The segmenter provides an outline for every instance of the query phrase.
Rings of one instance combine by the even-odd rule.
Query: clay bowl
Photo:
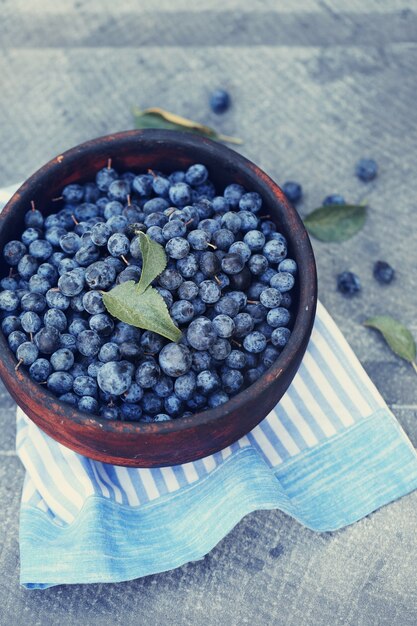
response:
[[[117,422],[104,420],[81,412],[59,401],[47,389],[31,381],[24,367],[15,372],[16,359],[0,331],[0,375],[7,389],[24,412],[49,436],[82,455],[111,464],[138,467],[151,467],[173,465],[192,461],[223,449],[253,429],[275,406],[288,388],[299,366],[307,346],[314,319],[317,295],[315,262],[309,238],[300,218],[279,187],[257,166],[237,153],[222,145],[189,133],[178,133],[170,131],[146,130],[120,133],[96,139],[76,147],[53,159],[27,180],[15,194],[0,215],[0,251],[10,239],[19,238],[24,228],[24,215],[34,201],[37,208],[47,213],[57,209],[57,204],[51,202],[67,183],[94,180],[96,171],[105,166],[110,157],[116,169],[140,172],[152,168],[168,172],[187,167],[194,162],[203,163],[208,167],[211,179],[220,191],[229,183],[236,182],[261,194],[267,212],[288,239],[289,255],[297,260],[299,271],[294,296],[294,322],[290,340],[273,366],[253,384],[222,406],[169,422],[150,423]],[[8,275],[8,267],[1,261],[0,276]]]

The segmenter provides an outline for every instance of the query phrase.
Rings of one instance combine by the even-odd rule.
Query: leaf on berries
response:
[[[176,342],[181,338],[182,334],[179,328],[173,323],[164,300],[156,289],[149,287],[141,293],[138,292],[137,285],[134,281],[126,281],[107,292],[103,292],[103,301],[108,312],[118,319],[133,326],[152,331],[169,339]]]
[[[349,239],[362,229],[366,220],[366,205],[338,205],[334,204],[324,206],[314,210],[304,218],[304,223],[309,233],[318,239],[325,242],[341,242]]]
[[[228,143],[239,144],[243,143],[240,139],[220,134],[214,129],[183,117],[169,112],[157,107],[141,110],[135,107],[133,110],[135,128],[140,129],[164,129],[195,133],[216,140]]]
[[[164,249],[160,244],[150,239],[144,232],[138,232],[137,235],[140,239],[139,240],[142,257],[142,273],[137,288],[139,294],[143,293],[156,277],[163,272],[167,264],[167,257]]]
[[[373,328],[379,331],[383,336],[385,340],[393,352],[408,362],[413,363],[416,357],[416,344],[410,331],[404,325],[393,318],[388,316],[378,316],[367,319],[364,323],[365,326]]]

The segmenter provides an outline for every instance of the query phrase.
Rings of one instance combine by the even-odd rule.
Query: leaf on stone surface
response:
[[[416,345],[413,337],[411,333],[404,325],[393,318],[388,316],[377,316],[368,319],[364,322],[364,325],[378,330],[383,336],[385,340],[393,352],[402,358],[414,365],[414,361],[416,357]]]
[[[133,326],[152,331],[169,339],[176,342],[181,338],[182,334],[179,328],[175,326],[170,316],[165,302],[156,289],[149,287],[142,293],[138,293],[137,284],[133,281],[127,281],[102,294],[104,303],[108,312],[118,319]]]
[[[350,238],[361,230],[366,220],[366,206],[362,205],[335,205],[327,205],[314,210],[304,218],[304,223],[309,233],[321,241],[330,242],[341,242]]]
[[[243,143],[240,139],[220,134],[212,128],[193,121],[178,115],[169,112],[157,107],[141,110],[135,107],[133,110],[135,128],[140,129],[164,129],[195,133],[212,139],[229,143],[239,144]]]
[[[137,235],[140,239],[139,239],[142,256],[142,273],[137,288],[139,294],[143,293],[156,277],[163,272],[167,264],[167,257],[164,249],[160,244],[150,239],[144,232],[138,232]]]

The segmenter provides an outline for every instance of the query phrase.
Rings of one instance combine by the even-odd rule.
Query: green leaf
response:
[[[309,233],[321,241],[330,242],[339,242],[347,240],[361,230],[366,220],[366,206],[362,205],[328,205],[316,209],[304,218],[304,223]]]
[[[411,363],[416,359],[416,345],[413,337],[410,331],[402,324],[393,318],[388,316],[377,316],[372,318],[367,319],[364,323],[365,326],[374,328],[381,332],[385,340],[393,352],[402,358]]]
[[[118,285],[108,292],[103,292],[103,301],[109,313],[118,319],[131,325],[152,331],[167,338],[172,341],[179,341],[182,335],[180,329],[174,325],[162,296],[153,288],[149,287],[142,293],[138,293],[137,284],[133,281],[128,281]]]
[[[156,242],[150,239],[147,235],[142,232],[138,232],[137,235],[140,239],[140,245],[142,256],[142,273],[137,287],[138,293],[143,293],[151,283],[165,268],[167,264],[167,258],[164,248]]]
[[[169,112],[157,107],[141,110],[135,107],[133,110],[135,128],[140,129],[164,129],[190,132],[204,136],[212,139],[229,143],[239,144],[243,143],[240,139],[220,134],[212,128],[193,121],[178,115]]]

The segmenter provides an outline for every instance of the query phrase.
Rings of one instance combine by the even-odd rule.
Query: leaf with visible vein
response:
[[[195,133],[216,140],[236,144],[242,144],[241,140],[237,138],[224,135],[219,133],[214,129],[199,123],[169,112],[157,107],[141,110],[135,107],[133,110],[135,128],[140,129],[164,129]]]
[[[137,284],[133,281],[128,281],[115,287],[108,292],[102,293],[104,303],[109,313],[118,319],[133,326],[152,331],[167,338],[172,341],[177,342],[181,338],[182,334],[179,328],[175,326],[170,316],[165,302],[156,289],[149,287],[142,293],[138,293]]]
[[[379,331],[383,336],[385,340],[393,352],[413,365],[416,370],[415,360],[416,356],[416,345],[413,336],[407,327],[393,318],[388,316],[376,316],[368,319],[364,323],[365,326],[373,328]]]
[[[137,235],[140,239],[140,245],[142,256],[142,273],[137,288],[139,294],[143,293],[156,277],[163,272],[167,264],[167,258],[164,248],[159,244],[151,239],[145,234],[139,231]]]
[[[350,238],[360,231],[364,225],[366,220],[366,206],[362,205],[327,205],[314,210],[304,218],[304,223],[309,233],[321,241],[330,242],[341,242]]]

